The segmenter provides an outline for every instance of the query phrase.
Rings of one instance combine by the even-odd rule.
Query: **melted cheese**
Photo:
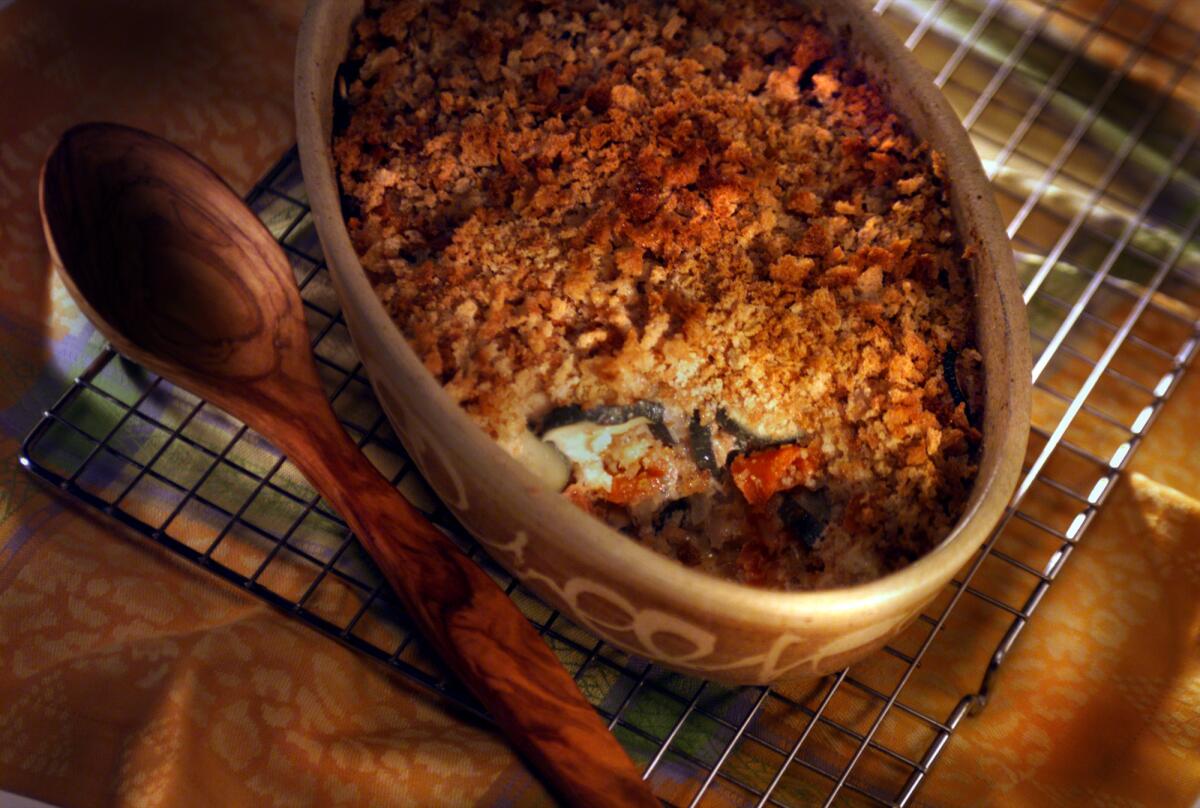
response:
[[[645,417],[637,417],[623,423],[608,426],[582,421],[548,431],[544,436],[544,440],[551,443],[571,461],[576,470],[576,481],[583,486],[608,491],[612,488],[613,478],[604,467],[603,455],[611,446],[615,437],[650,423]],[[631,465],[654,444],[648,439],[624,446],[618,459],[622,466]]]

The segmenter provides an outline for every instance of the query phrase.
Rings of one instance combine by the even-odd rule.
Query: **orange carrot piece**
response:
[[[807,447],[790,444],[736,457],[730,467],[734,482],[749,503],[756,506],[764,503],[777,492],[792,488],[804,482],[816,468],[817,463]]]
[[[606,498],[615,504],[626,505],[647,497],[658,495],[664,493],[666,487],[665,472],[661,469],[654,467],[650,467],[632,476],[622,476],[614,478],[611,490]]]

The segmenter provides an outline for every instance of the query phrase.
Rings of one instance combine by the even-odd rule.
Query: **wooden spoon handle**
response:
[[[335,422],[337,435],[293,447],[281,446],[348,523],[407,607],[408,614],[445,663],[489,711],[508,738],[559,795],[575,806],[660,806],[620,745],[579,691],[576,683],[515,605],[481,567],[467,557],[384,479]],[[319,443],[323,452],[316,456],[309,447]]]

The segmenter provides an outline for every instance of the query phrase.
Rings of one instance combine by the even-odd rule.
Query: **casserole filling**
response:
[[[350,235],[382,300],[428,369],[481,426],[548,485],[630,537],[693,566],[746,583],[781,588],[819,588],[868,580],[912,561],[942,539],[958,520],[976,473],[984,385],[974,339],[969,260],[950,211],[941,157],[914,136],[875,86],[812,15],[787,2],[481,2],[369,2],[341,77],[334,146]]]

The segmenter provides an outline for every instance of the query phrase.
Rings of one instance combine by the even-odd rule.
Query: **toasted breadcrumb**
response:
[[[805,434],[821,455],[820,467],[803,485],[824,492],[830,511],[817,546],[788,540],[778,518],[735,504],[725,509],[743,523],[700,538],[674,522],[646,530],[608,512],[609,522],[686,563],[753,584],[790,588],[824,587],[872,579],[919,556],[949,532],[962,510],[976,472],[980,387],[969,266],[948,202],[942,158],[912,134],[875,86],[811,16],[790,4],[768,0],[649,2],[429,2],[368,0],[345,71],[348,91],[334,145],[352,241],[387,308],[431,373],[492,436],[512,451],[529,425],[556,406],[661,402],[675,422],[713,424],[723,412],[765,440],[786,441]]]

